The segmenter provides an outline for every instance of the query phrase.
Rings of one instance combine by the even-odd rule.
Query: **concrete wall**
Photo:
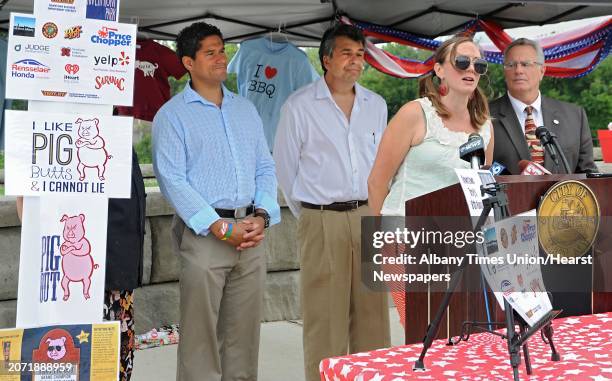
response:
[[[178,295],[178,261],[171,249],[170,232],[173,210],[165,200],[157,188],[147,188],[147,213],[145,242],[144,285],[135,291],[135,315],[136,329],[139,334],[152,328],[179,322]],[[264,321],[270,321],[299,319],[299,261],[296,248],[296,221],[287,208],[283,207],[281,212],[283,223],[270,228],[264,241],[266,251],[268,272],[264,300]],[[21,228],[16,212],[14,197],[0,197],[0,285],[0,328],[15,327],[15,321],[19,260],[20,234]]]
[[[173,211],[157,188],[147,188],[147,212],[145,245],[144,286],[136,291],[135,296],[136,329],[140,334],[153,328],[179,321],[178,296],[178,260],[171,250],[170,237],[170,227]],[[297,250],[296,221],[286,206],[282,206],[282,223],[269,229],[265,242],[268,270],[264,301],[264,321],[300,319],[299,286],[299,260]],[[17,217],[14,197],[0,197],[0,328],[14,327],[18,278],[20,235],[20,222]],[[597,162],[601,171],[612,173],[612,164]],[[144,177],[153,176],[151,165],[142,165]],[[280,204],[285,205],[281,197]]]

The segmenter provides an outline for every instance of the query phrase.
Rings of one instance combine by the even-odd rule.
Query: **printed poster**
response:
[[[64,102],[122,105],[131,107],[133,99],[134,73],[136,38],[136,25],[106,21],[66,18],[54,18],[37,15],[11,13],[7,55],[6,88],[6,98]]]
[[[131,194],[132,142],[132,127],[133,119],[129,117],[31,112],[6,110],[5,115],[6,141],[5,146],[5,191],[7,195],[21,195],[32,196],[48,194],[79,195],[93,195],[103,198],[129,198]]]
[[[21,327],[62,324],[78,324],[102,321],[105,277],[108,200],[92,196],[68,197],[53,195],[54,196],[24,197],[21,242],[16,326]]]
[[[34,0],[34,14],[37,16],[44,16],[51,19],[71,18],[82,19],[110,21],[114,22],[118,21],[119,13],[119,0]]]
[[[536,214],[534,210],[499,221],[483,229],[485,233],[485,257],[500,257],[499,264],[480,266],[487,281],[493,290],[500,290],[494,293],[499,304],[503,306],[503,298],[507,299],[510,304],[531,327],[553,308],[545,288],[540,266],[537,262],[539,251]],[[518,262],[519,258],[525,262]]]
[[[21,329],[0,329],[0,348],[2,352],[2,357],[0,363],[0,381],[116,381],[118,377],[119,365],[120,337],[120,327],[119,322],[107,322],[96,324],[68,325],[60,325]]]

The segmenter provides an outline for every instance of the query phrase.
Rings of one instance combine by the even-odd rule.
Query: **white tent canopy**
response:
[[[450,34],[461,29],[465,23],[477,17],[492,20],[507,28],[546,24],[612,14],[612,2],[605,0],[576,1],[560,0],[511,1],[505,0],[424,0],[416,1],[394,0],[181,0],[120,0],[120,17],[122,22],[137,23],[142,36],[157,39],[174,39],[181,29],[195,21],[204,21],[217,25],[222,31],[228,41],[233,42],[281,29],[296,43],[302,45],[318,45],[318,41],[323,32],[338,15],[345,15],[352,19],[388,26],[429,38]],[[34,0],[0,0],[0,28],[8,29],[9,12],[32,13]]]

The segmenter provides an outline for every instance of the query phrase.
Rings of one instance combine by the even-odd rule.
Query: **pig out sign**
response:
[[[17,313],[17,326],[47,325],[61,323],[72,324],[100,320],[102,316],[105,273],[106,240],[108,203],[105,198],[89,195],[82,195],[78,197],[65,197],[61,195],[52,195],[41,198],[30,198],[24,205],[23,216]],[[43,220],[45,223],[30,223]]]
[[[132,118],[122,117],[13,111],[6,111],[6,141],[5,158],[6,162],[5,183],[7,195],[19,195],[34,196],[44,194],[80,195],[87,194],[98,195],[104,198],[129,198],[131,193],[131,164]]]

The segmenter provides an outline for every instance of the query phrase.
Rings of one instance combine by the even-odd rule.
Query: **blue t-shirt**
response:
[[[310,83],[320,77],[310,63],[305,53],[294,45],[288,42],[280,43],[271,41],[266,37],[241,42],[240,48],[229,64],[228,72],[237,73],[238,93],[253,102],[261,117],[268,146],[271,150],[273,146],[281,107],[290,94],[301,87]]]

